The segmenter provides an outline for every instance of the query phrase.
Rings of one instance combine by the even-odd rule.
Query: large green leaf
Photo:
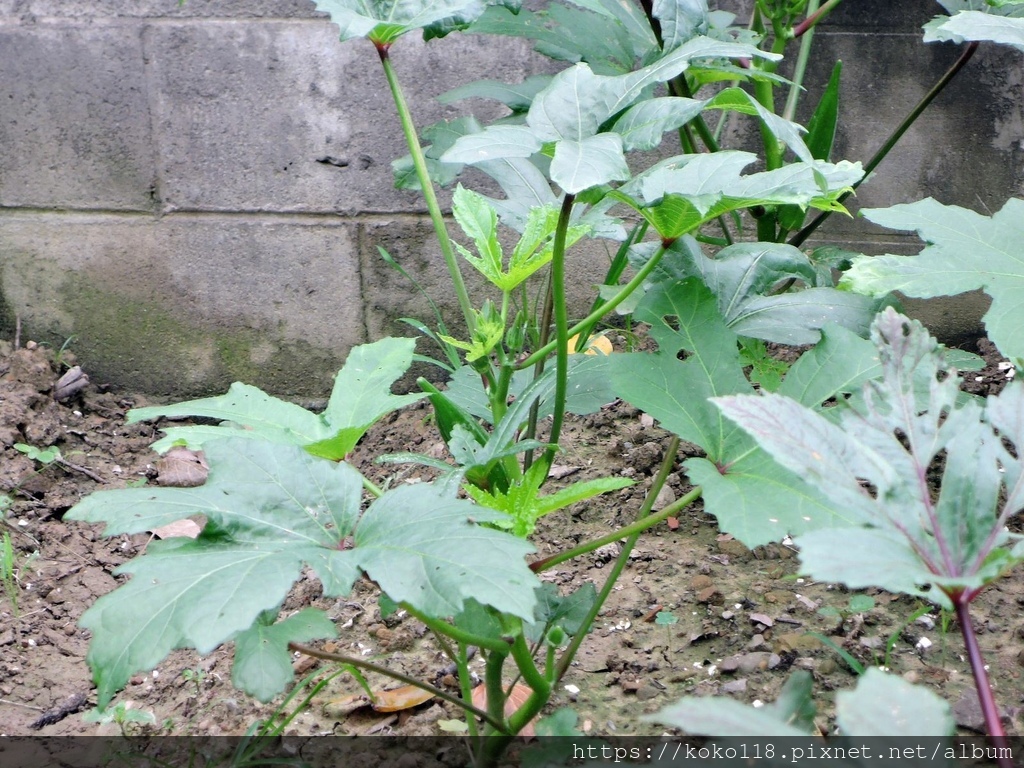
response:
[[[551,177],[566,193],[576,194],[586,189],[604,184],[611,181],[621,181],[629,178],[631,174],[624,157],[621,137],[613,133],[585,137],[579,141],[568,139],[557,142],[550,170]]]
[[[742,372],[735,334],[728,329],[718,312],[715,298],[697,279],[689,279],[681,282],[657,285],[647,294],[633,315],[636,320],[651,324],[650,334],[658,343],[658,353],[615,354],[610,359],[613,388],[619,395],[660,421],[662,426],[687,441],[701,446],[713,462],[725,462],[725,448],[738,430],[723,420],[707,400],[712,396],[753,391]],[[678,360],[680,354],[686,354],[686,360]]]
[[[912,684],[895,675],[870,667],[859,677],[855,691],[839,691],[836,695],[837,721],[842,732],[847,736],[862,737],[935,737],[955,735],[956,725],[949,703],[926,687]]]
[[[442,617],[456,613],[467,597],[531,620],[537,582],[522,558],[532,548],[518,539],[478,525],[501,515],[437,492],[432,486],[405,486],[383,495],[359,518],[362,484],[359,474],[346,464],[321,461],[297,447],[246,439],[214,440],[205,446],[210,473],[207,483],[197,488],[132,489],[100,492],[87,497],[68,513],[69,519],[108,523],[106,534],[137,532],[173,519],[202,515],[207,522],[196,540],[174,539],[150,543],[146,553],[118,569],[134,578],[96,602],[82,617],[82,625],[94,633],[89,655],[102,708],[134,672],[154,667],[174,648],[193,647],[203,654],[251,628],[263,612],[277,610],[306,563],[319,576],[327,596],[345,596],[360,573],[365,572],[395,600],[404,600],[430,615]],[[274,673],[259,672],[262,662],[247,657],[245,647],[255,652],[260,646],[250,637],[236,660],[259,674],[247,684],[267,695]],[[355,542],[351,549],[344,546],[348,536]]]
[[[665,255],[659,265],[659,275],[670,274],[677,278],[699,277],[717,297],[719,310],[730,328],[739,335],[792,345],[813,344],[819,339],[821,326],[830,322],[847,328],[865,337],[878,307],[878,301],[818,284],[818,271],[800,250],[788,245],[775,243],[739,243],[722,249],[712,258],[707,258],[692,237],[679,239]],[[807,288],[774,295],[770,294],[772,287],[785,280],[801,281]]]
[[[968,10],[960,12],[947,19],[938,18],[926,25],[925,42],[944,41],[962,42],[967,41],[988,41],[1011,46],[1024,52],[1024,18],[1010,18],[981,11]]]
[[[267,624],[258,622],[235,638],[235,661],[232,668],[232,681],[235,687],[264,702],[269,701],[288,686],[294,677],[293,660],[287,646],[291,642],[306,642],[313,640],[337,636],[337,628],[325,613],[317,609],[307,608],[277,623]]]
[[[374,343],[355,347],[338,374],[326,410],[318,415],[291,403],[273,397],[252,386],[236,382],[225,395],[164,406],[140,408],[129,411],[127,421],[131,423],[162,417],[173,418],[197,417],[215,419],[226,422],[220,426],[169,427],[164,430],[166,436],[153,445],[154,449],[163,452],[179,442],[198,449],[207,441],[220,437],[241,437],[303,447],[312,454],[334,460],[344,459],[369,428],[383,416],[421,398],[422,394],[393,395],[390,391],[391,385],[411,366],[415,343],[413,339],[386,338]]]
[[[1022,386],[1016,382],[983,407],[958,397],[958,379],[943,361],[937,342],[918,324],[888,309],[876,318],[871,337],[878,350],[883,379],[864,383],[862,397],[830,419],[782,395],[732,396],[715,400],[724,413],[747,432],[784,467],[797,474],[845,511],[856,525],[812,531],[797,538],[805,570],[814,577],[858,588],[872,586],[923,596],[950,607],[950,594],[975,593],[1018,557],[1004,547],[1012,543],[1005,523],[1024,506],[1021,408],[1024,404]],[[932,468],[943,473],[937,501],[924,481]]]
[[[622,137],[623,148],[627,151],[639,150],[644,151],[657,148],[666,132],[678,128],[691,120],[701,112],[705,102],[693,99],[674,97],[661,97],[642,101],[626,110],[612,126],[611,131]]]
[[[653,15],[659,20],[663,45],[666,51],[673,50],[694,37],[707,34],[709,26],[709,12],[707,0],[653,0]]]
[[[828,210],[844,210],[837,199],[864,174],[859,163],[842,162],[835,164],[819,161],[794,163],[772,171],[741,175],[742,170],[757,159],[753,153],[726,150],[716,153],[681,156],[663,161],[635,178],[614,194],[617,199],[634,208],[649,221],[663,238],[674,239],[694,230],[702,224],[726,213],[755,205],[791,204]]]
[[[946,206],[930,198],[913,203],[863,211],[870,221],[889,228],[916,231],[929,245],[917,256],[887,256],[855,258],[852,268],[843,276],[841,285],[874,296],[897,290],[908,296],[924,298],[957,294],[981,288],[992,298],[992,305],[983,318],[989,336],[1003,354],[1013,359],[1024,360],[1024,334],[1019,333],[1024,324],[1024,199],[1010,199],[1000,211],[990,217],[956,206]]]
[[[535,96],[526,117],[526,126],[493,126],[478,134],[462,137],[441,158],[443,162],[472,164],[510,157],[528,157],[545,144],[554,143],[554,157],[551,167],[551,178],[567,192],[574,193],[612,181],[628,178],[629,173],[624,161],[622,137],[614,132],[598,135],[602,126],[638,101],[650,87],[681,74],[694,59],[739,57],[777,58],[752,46],[698,37],[688,41],[650,65],[617,77],[597,74],[584,62],[558,73],[546,87]],[[649,143],[649,135],[639,139]]]
[[[342,41],[365,36],[378,45],[388,45],[407,32],[425,28],[451,19],[460,24],[467,24],[484,12],[485,4],[480,0],[315,0],[317,9],[330,15],[332,21],[339,26]]]
[[[612,385],[620,396],[659,420],[662,426],[703,449],[708,457],[689,459],[685,465],[691,481],[704,487],[705,510],[717,517],[720,527],[751,547],[795,533],[854,519],[847,510],[829,501],[827,496],[772,460],[755,442],[721,417],[708,398],[728,394],[754,391],[744,375],[735,332],[728,328],[718,310],[718,302],[703,284],[693,278],[679,282],[657,283],[644,298],[634,314],[635,319],[651,324],[651,334],[658,344],[658,353],[615,354],[610,360]],[[822,370],[812,396],[828,399],[850,383],[852,364],[836,368],[836,378],[829,380],[827,370]]]

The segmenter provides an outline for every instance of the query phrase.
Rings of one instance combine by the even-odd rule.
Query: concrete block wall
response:
[[[17,316],[25,337],[60,344],[68,337],[96,380],[155,394],[180,396],[221,390],[239,378],[287,395],[321,397],[350,346],[391,333],[409,333],[396,319],[404,315],[427,317],[423,300],[378,258],[377,245],[383,245],[433,293],[451,320],[458,316],[419,195],[392,188],[390,162],[406,152],[376,53],[367,41],[338,42],[336,29],[303,0],[29,0],[0,0],[0,332],[7,338]],[[1020,54],[994,49],[982,52],[859,195],[861,205],[886,205],[932,194],[941,201],[994,210],[1022,187],[1024,116]],[[939,10],[932,0],[895,4],[873,0],[842,5],[818,37],[820,61],[844,58],[843,130],[835,156],[863,160],[958,54],[954,46],[923,46],[919,26]],[[415,116],[421,126],[471,110],[485,123],[502,113],[483,101],[443,106],[433,97],[480,76],[510,82],[558,67],[517,39],[456,36],[428,43],[408,34],[391,51]],[[822,235],[870,252],[913,249],[913,240],[835,216]],[[603,273],[607,249],[598,243],[577,259],[575,284],[583,295]],[[812,70],[808,84],[813,94],[831,67]],[[976,327],[979,312],[972,308],[960,326]]]

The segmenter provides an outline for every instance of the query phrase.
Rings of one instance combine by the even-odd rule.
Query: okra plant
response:
[[[873,316],[889,299],[836,288],[835,273],[849,258],[833,248],[804,253],[798,247],[821,219],[804,224],[807,211],[845,212],[841,202],[898,141],[898,131],[868,164],[830,160],[838,113],[839,66],[818,99],[808,131],[793,122],[815,26],[839,0],[757,0],[749,28],[698,0],[666,0],[652,5],[604,0],[532,11],[474,0],[317,0],[347,40],[376,52],[411,154],[395,163],[396,184],[422,190],[463,317],[412,323],[442,348],[450,378],[443,388],[421,379],[421,393],[393,394],[391,388],[415,360],[414,340],[388,338],[352,349],[323,413],[314,413],[238,382],[223,396],[130,412],[130,420],[199,416],[219,424],[166,427],[156,450],[182,445],[205,451],[210,476],[201,488],[139,488],[95,493],[74,508],[68,517],[107,523],[107,535],[141,532],[197,514],[205,521],[197,539],[159,541],[119,570],[133,578],[92,606],[81,622],[94,633],[89,655],[102,710],[133,673],[155,666],[174,648],[191,647],[203,654],[232,641],[235,686],[266,701],[292,683],[291,651],[392,675],[462,707],[478,764],[487,765],[547,706],[642,533],[701,497],[721,527],[751,546],[797,534],[807,539],[865,524],[864,512],[801,473],[803,469],[722,414],[720,398],[768,390],[821,414],[823,402],[845,398],[890,370],[866,336]],[[590,413],[618,396],[642,408],[675,435],[634,523],[531,564],[529,538],[542,515],[629,484],[620,477],[581,482],[552,492],[546,485],[567,413]],[[530,36],[546,54],[570,63],[562,72],[516,84],[470,83],[443,98],[497,98],[510,115],[485,128],[470,116],[417,130],[391,60],[408,32],[434,37],[454,32]],[[430,629],[458,669],[459,696],[356,657],[326,653],[307,644],[339,633],[323,612],[309,608],[284,617],[280,606],[306,566],[319,578],[326,597],[343,597],[363,577],[379,587],[383,606],[400,606]],[[417,486],[379,487],[345,460],[380,417],[427,397],[451,461],[405,454],[385,458],[434,465],[438,479]],[[594,237],[616,242],[616,256],[589,312],[571,321],[566,289],[568,251]],[[536,578],[545,569],[622,538],[626,542],[604,585],[564,595]],[[649,325],[655,353],[580,354],[599,323],[616,311]],[[452,242],[434,185],[455,183],[468,165],[494,178],[506,197],[497,200],[458,185],[451,212],[465,239]],[[697,444],[706,454],[684,464],[695,490],[655,513],[654,500],[673,468],[680,439]],[[756,121],[764,153],[723,149],[712,123],[728,112]],[[473,705],[468,661],[475,646],[485,659],[486,705]],[[766,342],[812,345],[789,370],[766,354]],[[476,269],[495,291],[486,297],[471,297],[461,270]],[[793,81],[779,76],[777,66],[791,43],[800,47]],[[668,134],[682,151],[643,167]],[[570,719],[558,714],[537,730],[561,733]],[[531,691],[509,709],[514,678]],[[945,573],[929,577],[934,598],[948,585]],[[986,579],[997,563],[978,565]]]

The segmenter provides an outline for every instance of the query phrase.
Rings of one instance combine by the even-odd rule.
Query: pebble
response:
[[[637,699],[641,701],[648,701],[657,697],[660,693],[659,689],[650,682],[644,682],[636,692]]]
[[[724,693],[741,693],[746,691],[747,685],[747,678],[739,678],[727,682],[721,686],[721,691]]]
[[[739,672],[751,673],[768,669],[773,669],[781,663],[781,657],[777,654],[766,652],[753,652],[731,656],[725,659],[718,665],[722,672]]]

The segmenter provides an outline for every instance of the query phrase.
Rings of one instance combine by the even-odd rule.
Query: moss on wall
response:
[[[241,380],[280,395],[307,398],[326,398],[331,388],[331,373],[343,362],[334,354],[303,341],[271,342],[265,330],[237,326],[217,328],[196,323],[158,303],[126,298],[104,287],[91,284],[79,273],[60,287],[63,309],[73,318],[74,336],[72,347],[96,383],[115,379],[120,386],[157,395],[190,396],[222,392],[234,381]],[[66,331],[58,328],[42,329],[41,339],[60,346],[66,339]]]

